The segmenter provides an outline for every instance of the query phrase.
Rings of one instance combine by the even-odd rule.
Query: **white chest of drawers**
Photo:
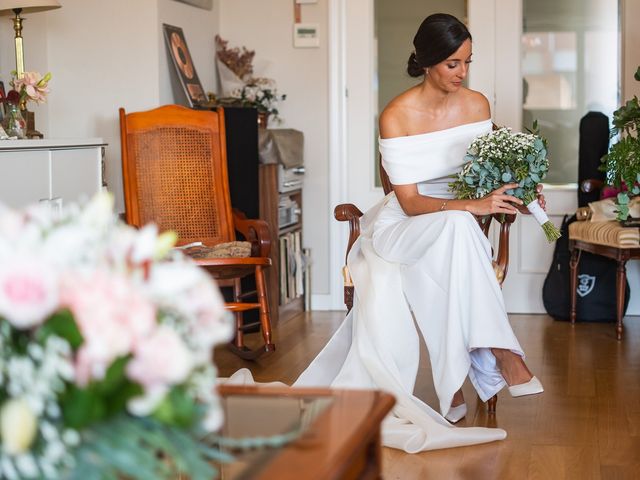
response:
[[[11,207],[22,207],[44,199],[61,198],[63,203],[91,197],[102,188],[102,161],[105,144],[101,138],[88,138],[84,139],[48,139],[26,140],[8,140],[0,141],[0,202]]]

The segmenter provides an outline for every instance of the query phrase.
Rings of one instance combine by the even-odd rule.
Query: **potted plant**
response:
[[[611,131],[611,137],[620,135],[619,141],[612,145],[608,154],[602,158],[601,170],[606,172],[606,183],[614,186],[621,191],[617,194],[617,219],[627,223],[629,215],[629,198],[640,194],[640,139],[639,135],[640,125],[640,103],[638,97],[634,96],[613,113],[613,127]],[[640,66],[634,75],[635,81],[640,81]]]

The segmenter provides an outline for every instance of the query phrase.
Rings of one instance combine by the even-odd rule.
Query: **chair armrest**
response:
[[[245,214],[239,210],[233,208],[233,219],[235,229],[243,235],[252,245],[252,256],[259,257],[268,257],[270,252],[271,244],[271,236],[269,230],[268,225],[265,221],[256,219],[247,219]]]
[[[498,250],[496,261],[497,267],[501,273],[498,276],[498,280],[501,286],[506,277],[509,263],[509,237],[511,224],[515,221],[516,215],[505,214],[500,216],[494,214],[494,218],[500,222],[500,228]]]
[[[585,179],[580,183],[580,188],[583,193],[590,193],[603,188],[604,184],[603,180],[595,179]]]
[[[348,221],[349,225],[350,235],[345,257],[345,263],[351,248],[353,244],[360,235],[360,218],[363,214],[354,204],[338,204],[334,210],[334,217],[339,221]]]

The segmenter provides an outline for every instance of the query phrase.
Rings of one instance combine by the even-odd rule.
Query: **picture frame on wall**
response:
[[[197,107],[207,103],[208,100],[198,76],[190,54],[182,28],[166,24],[163,24],[163,28],[166,45],[177,75],[184,90],[190,107]]]
[[[200,8],[207,10],[212,10],[213,4],[213,0],[174,0],[179,2],[184,3]]]

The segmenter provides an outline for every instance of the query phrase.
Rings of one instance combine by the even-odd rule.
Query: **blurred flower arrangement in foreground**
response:
[[[42,203],[19,213],[0,206],[0,430],[2,446],[0,453],[0,477],[11,479],[46,478],[174,478],[179,471],[194,479],[212,478],[216,472],[209,462],[224,456],[198,440],[219,428],[223,419],[215,389],[216,370],[211,360],[212,347],[231,338],[232,328],[217,287],[206,273],[173,248],[176,239],[173,233],[158,234],[154,225],[137,230],[115,220],[111,195],[99,194],[84,209],[73,205],[55,214]]]
[[[274,120],[280,120],[278,116],[279,112],[277,107],[279,102],[285,100],[287,96],[278,92],[275,80],[268,78],[254,76],[254,68],[253,63],[255,52],[242,47],[228,48],[228,42],[217,35],[216,39],[216,59],[221,82],[222,97],[217,100],[224,105],[237,105],[256,108],[260,114],[273,115]]]

